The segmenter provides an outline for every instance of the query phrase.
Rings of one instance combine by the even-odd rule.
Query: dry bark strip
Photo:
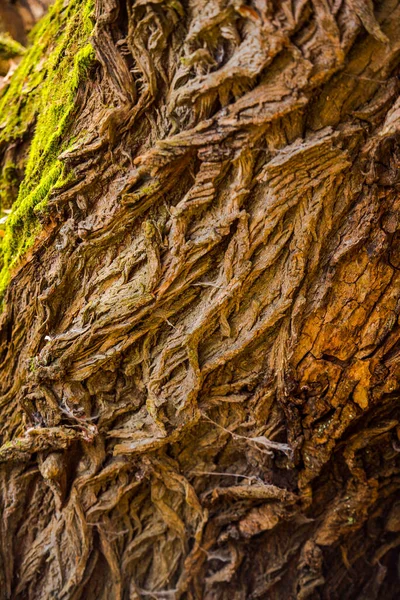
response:
[[[13,275],[0,321],[0,487],[0,599],[119,600],[155,598],[227,600],[266,599],[362,599],[397,598],[399,585],[400,507],[399,309],[400,5],[396,0],[296,0],[239,2],[227,0],[97,0],[93,43],[99,63],[79,96],[72,131],[81,141],[61,157],[75,176],[65,188],[54,192],[38,242]]]

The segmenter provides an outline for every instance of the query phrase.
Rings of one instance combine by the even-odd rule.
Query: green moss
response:
[[[44,209],[51,190],[62,182],[65,177],[62,164],[57,157],[68,145],[67,131],[75,105],[75,98],[78,87],[94,60],[94,51],[89,41],[93,27],[92,14],[94,7],[94,0],[57,0],[46,16],[38,25],[32,35],[31,44],[10,82],[0,95],[0,148],[25,137],[34,129],[26,162],[23,180],[19,188],[18,195],[6,224],[4,236],[0,245],[0,295],[2,295],[10,279],[10,272],[22,255],[33,243],[39,228],[37,212]],[[3,182],[7,176],[3,167]]]
[[[18,169],[16,165],[10,161],[7,161],[4,167],[3,172],[4,181],[9,184],[15,183],[17,180],[17,171]]]
[[[13,195],[13,190],[17,189],[19,181],[18,174],[18,166],[8,160],[5,164],[3,168],[0,172],[0,205],[1,209],[0,216],[1,218],[3,214],[3,209],[8,209],[12,203],[10,200]]]
[[[17,56],[22,56],[25,52],[25,48],[20,44],[8,35],[9,34],[0,33],[0,58],[5,59],[9,59],[13,58]]]

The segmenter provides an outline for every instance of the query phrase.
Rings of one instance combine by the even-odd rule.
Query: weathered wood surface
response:
[[[373,599],[398,597],[400,532],[399,267],[400,3],[394,0],[283,0],[278,2],[97,0],[93,42],[98,62],[77,97],[75,118],[68,133],[79,141],[61,157],[74,176],[64,188],[53,191],[37,243],[13,274],[0,320],[0,411],[1,445],[0,599],[130,599],[147,598],[230,599]]]

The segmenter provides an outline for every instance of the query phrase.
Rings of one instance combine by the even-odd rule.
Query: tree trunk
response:
[[[1,290],[4,304],[0,318],[0,600],[257,599],[397,599],[400,575],[400,454],[399,356],[400,262],[399,133],[400,3],[396,0],[251,0],[95,0],[58,0],[36,30],[32,44],[0,95]]]

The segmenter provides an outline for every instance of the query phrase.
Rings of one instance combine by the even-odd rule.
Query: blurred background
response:
[[[24,49],[17,45],[26,46],[28,39],[28,34],[36,22],[42,17],[54,0],[0,0],[0,77],[6,76],[16,65]]]
[[[24,45],[27,43],[27,33],[31,30],[33,26],[43,15],[55,0],[0,0],[0,32],[9,34],[17,41]]]

